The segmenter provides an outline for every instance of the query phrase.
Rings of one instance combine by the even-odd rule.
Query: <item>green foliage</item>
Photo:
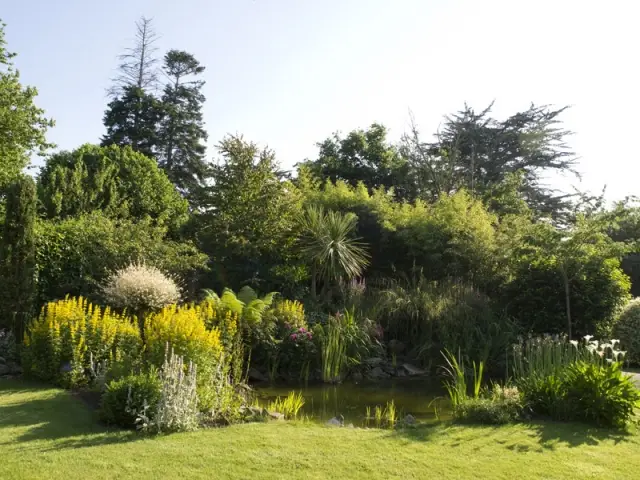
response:
[[[44,111],[35,106],[34,101],[38,91],[32,87],[21,86],[19,73],[12,64],[15,54],[7,51],[4,30],[5,24],[0,21],[0,133],[0,188],[3,188],[18,177],[23,169],[28,165],[31,154],[36,153],[41,154],[54,145],[46,141],[45,134],[48,128],[54,126],[54,122],[44,117]]]
[[[570,205],[570,199],[547,188],[542,181],[543,172],[571,172],[576,163],[575,156],[566,145],[565,140],[570,133],[560,125],[560,116],[567,108],[552,109],[547,106],[537,106],[532,104],[527,110],[516,113],[503,120],[496,119],[491,113],[492,105],[479,112],[467,105],[460,111],[447,117],[437,134],[437,141],[429,143],[423,141],[415,125],[403,139],[401,151],[408,163],[411,181],[418,197],[427,200],[433,200],[443,193],[449,193],[465,189],[480,196],[484,196],[502,182],[511,172],[523,171],[522,183],[519,188],[520,194],[538,214],[550,214],[557,218],[565,215]]]
[[[291,391],[285,398],[277,397],[274,401],[270,402],[267,408],[269,412],[275,412],[282,413],[286,419],[297,419],[299,411],[301,410],[305,403],[304,397],[302,396],[302,392]]]
[[[636,365],[640,364],[640,299],[636,298],[628,303],[621,312],[616,321],[613,327],[613,336],[619,339],[623,347],[627,353],[625,358],[630,363]]]
[[[24,322],[28,320],[33,313],[35,294],[35,237],[34,232],[36,216],[36,192],[34,180],[26,176],[17,179],[8,189],[6,203],[6,217],[4,222],[0,248],[0,309],[2,313],[0,317],[0,326],[11,327],[18,336],[22,336]]]
[[[201,185],[207,171],[205,157],[207,134],[204,128],[202,109],[205,98],[201,91],[205,82],[198,77],[206,69],[188,51],[170,50],[164,57],[163,72],[167,79],[161,100],[163,114],[159,125],[157,155],[160,165],[177,188],[192,198]]]
[[[195,217],[200,245],[205,252],[210,255],[213,275],[209,282],[219,291],[226,286],[237,289],[245,284],[264,291],[276,289],[286,295],[293,291],[300,293],[300,284],[308,278],[308,274],[293,247],[297,236],[300,199],[297,189],[288,181],[280,170],[272,151],[259,149],[257,145],[246,141],[241,137],[227,137],[219,144],[218,149],[223,158],[219,164],[211,166],[211,186],[204,189],[200,203],[203,211]]]
[[[314,328],[313,333],[320,346],[321,356],[321,371],[323,381],[329,383],[338,383],[343,380],[350,368],[358,364],[376,349],[375,341],[370,335],[370,330],[366,324],[358,322],[353,311],[347,310],[343,313],[339,313],[334,316],[330,316],[326,325],[317,324]]]
[[[94,213],[59,221],[41,221],[36,224],[39,302],[44,302],[70,295],[80,295],[96,298],[100,296],[101,287],[112,272],[134,261],[149,263],[160,269],[180,278],[186,292],[192,290],[195,271],[205,268],[206,257],[190,243],[168,240],[166,228],[155,226],[149,221],[113,220],[98,211]]]
[[[371,415],[371,411],[369,406],[366,407],[366,411],[364,425],[368,428],[370,427],[394,429],[398,421],[398,415],[394,400],[386,402],[385,408],[377,404],[375,408],[373,416]]]
[[[622,359],[625,353],[617,350],[617,340],[607,343],[599,342],[586,335],[584,342],[572,341],[567,343],[566,339],[548,336],[540,338],[530,338],[525,342],[514,347],[514,357],[513,368],[514,378],[524,397],[526,404],[534,414],[547,416],[561,420],[577,420],[609,427],[622,427],[630,420],[640,399],[640,394],[629,377],[622,372]]]
[[[397,192],[404,195],[404,181],[407,174],[406,161],[399,153],[397,148],[387,142],[387,130],[383,125],[373,124],[366,130],[354,130],[343,138],[337,133],[318,144],[319,151],[317,160],[303,162],[299,167],[307,168],[320,179],[335,182],[341,179],[355,187],[360,181],[369,189],[382,187],[386,188],[397,187]]]
[[[405,344],[410,352],[419,357],[426,363],[436,358],[440,350],[461,351],[469,358],[484,359],[492,368],[499,368],[504,362],[504,351],[515,339],[516,331],[510,319],[496,310],[488,298],[476,289],[459,282],[429,282],[421,274],[412,279],[388,282],[387,287],[379,291],[373,291],[370,295],[371,301],[378,299],[376,314],[388,338],[399,340]]]
[[[565,380],[565,400],[568,405],[567,410],[570,414],[570,419],[582,421],[605,427],[614,427],[621,428],[627,425],[634,415],[634,411],[640,404],[640,393],[631,379],[623,372],[621,363],[617,362],[602,365],[585,362],[575,362],[567,368]]]
[[[458,358],[449,351],[445,349],[442,353],[446,363],[442,368],[446,379],[444,385],[453,406],[455,408],[469,398],[465,362],[459,351]],[[477,365],[474,360],[472,364],[473,376],[473,399],[478,399],[480,395],[484,371],[484,362],[480,361]]]
[[[312,267],[312,295],[316,296],[315,281],[320,280],[328,290],[342,280],[348,280],[361,275],[368,264],[369,256],[363,244],[353,237],[358,218],[353,214],[343,214],[333,211],[325,211],[321,208],[311,206],[306,208],[301,221],[302,234],[301,239],[303,256]]]
[[[560,231],[547,224],[532,224],[522,232],[521,240],[513,252],[510,278],[501,293],[508,310],[523,328],[535,334],[564,332],[576,338],[595,332],[599,335],[608,335],[616,314],[629,298],[630,281],[620,268],[620,258],[624,251],[623,246],[612,241],[607,233],[608,224],[596,218],[578,217],[576,225],[569,231]]]
[[[158,132],[159,124],[163,116],[162,103],[155,97],[136,85],[131,85],[123,88],[121,92],[110,101],[104,114],[103,121],[106,128],[106,133],[101,140],[101,146],[106,147],[112,145],[117,145],[121,147],[130,146],[134,151],[153,159],[159,142]]]
[[[516,387],[502,387],[499,385],[495,385],[487,397],[481,397],[467,398],[455,406],[453,414],[456,421],[462,423],[495,425],[511,423],[518,421],[521,417],[523,409],[523,403],[519,392]]]
[[[137,426],[138,414],[145,412],[154,417],[161,394],[161,384],[157,374],[154,370],[152,373],[134,374],[110,382],[102,396],[99,414],[102,421],[107,424],[120,426],[126,428],[133,428]]]
[[[53,219],[62,219],[100,211],[110,218],[124,218],[136,221],[150,219],[155,225],[168,227],[175,232],[186,221],[188,205],[163,172],[153,160],[127,146],[121,147],[114,145],[103,147],[92,145],[85,145],[73,151],[58,153],[49,158],[38,179],[39,198],[46,218]]]

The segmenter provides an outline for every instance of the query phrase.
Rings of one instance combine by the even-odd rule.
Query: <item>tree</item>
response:
[[[184,51],[172,50],[165,55],[163,71],[169,80],[165,87],[162,98],[163,116],[159,131],[160,143],[157,156],[161,166],[180,191],[188,195],[193,193],[201,184],[207,171],[205,156],[206,147],[202,142],[207,140],[207,134],[203,127],[202,108],[205,98],[201,91],[205,81],[194,79],[206,69],[190,54]]]
[[[494,186],[502,182],[507,175],[522,172],[521,193],[532,209],[541,216],[549,214],[557,218],[562,217],[570,207],[570,195],[561,194],[546,187],[542,182],[542,175],[553,171],[561,173],[572,172],[577,159],[564,142],[570,133],[561,127],[559,117],[567,108],[554,109],[544,106],[531,105],[526,111],[516,113],[501,122],[491,116],[492,105],[478,113],[466,104],[463,110],[447,118],[444,126],[437,136],[437,141],[431,143],[422,141],[414,124],[410,134],[405,136],[403,143],[403,152],[408,158],[411,178],[416,182],[417,195],[426,200],[431,200],[442,192],[451,192],[464,187],[473,194],[482,196]]]
[[[250,285],[263,291],[278,289],[282,293],[296,289],[306,277],[306,272],[300,260],[296,257],[293,247],[295,241],[300,200],[297,189],[286,179],[280,170],[273,152],[267,149],[259,149],[257,145],[237,136],[228,136],[217,146],[223,160],[212,167],[210,185],[204,188],[200,201],[201,211],[196,218],[200,246],[211,258],[215,287],[219,290],[224,287],[239,288],[245,285]]]
[[[531,223],[528,230],[519,243],[519,248],[513,252],[513,261],[510,280],[502,292],[511,314],[519,318],[523,327],[534,333],[566,333],[570,338],[588,334],[607,336],[617,310],[628,300],[630,283],[620,268],[620,259],[626,249],[621,243],[615,242],[607,235],[609,226],[606,220],[598,216],[588,217],[581,215],[571,229],[560,230],[548,223]]]
[[[5,24],[0,22],[0,188],[6,186],[14,179],[18,177],[20,173],[29,163],[30,155],[35,152],[42,154],[53,145],[46,141],[45,134],[48,128],[54,125],[52,121],[44,117],[44,111],[35,106],[34,99],[37,95],[37,90],[32,87],[23,87],[20,83],[19,72],[14,68],[12,60],[16,55],[7,51],[4,30]]]
[[[357,216],[351,213],[345,214],[333,211],[325,211],[320,207],[306,207],[301,220],[302,229],[301,242],[303,255],[312,266],[312,285],[311,289],[312,297],[316,297],[316,281],[320,280],[324,285],[325,291],[329,292],[341,280],[350,280],[361,275],[368,264],[369,256],[363,244],[353,237],[357,222]]]
[[[153,156],[158,142],[157,134],[162,115],[161,104],[153,95],[158,83],[158,59],[156,55],[157,49],[154,45],[158,37],[154,31],[151,19],[143,17],[136,24],[137,33],[134,46],[128,49],[119,58],[121,62],[118,68],[119,72],[109,93],[113,97],[105,112],[103,122],[107,131],[101,142],[104,147],[113,144],[123,146],[127,145],[148,156]]]
[[[38,179],[38,190],[41,207],[46,218],[57,219],[72,217],[101,210],[110,218],[151,219],[155,224],[172,228],[174,232],[186,221],[188,213],[188,205],[155,162],[141,154],[134,151],[129,147],[85,145],[73,151],[57,153],[48,159]]]
[[[404,182],[406,174],[406,162],[399,153],[397,148],[387,142],[387,129],[382,125],[373,123],[368,130],[354,130],[343,138],[337,133],[318,144],[319,150],[318,158],[312,161],[308,160],[299,165],[308,167],[312,173],[322,180],[330,180],[334,183],[338,180],[343,180],[353,186],[361,182],[370,189],[382,187],[388,188],[395,187],[400,197],[404,196]]]
[[[107,130],[101,141],[102,146],[116,145],[121,146],[129,146],[134,150],[151,158],[155,156],[159,141],[158,134],[159,125],[163,115],[162,105],[158,99],[136,86],[128,86],[123,88],[121,94],[113,99],[108,105],[104,115],[103,122]]]
[[[119,56],[120,63],[118,67],[118,75],[113,79],[114,85],[110,91],[113,96],[117,96],[121,94],[130,87],[136,87],[141,90],[146,91],[153,91],[157,88],[158,80],[158,66],[159,60],[156,54],[158,49],[155,44],[159,38],[154,29],[152,19],[142,16],[136,23],[136,33],[134,46],[126,49],[124,53]]]
[[[27,176],[21,176],[8,189],[6,204],[6,215],[0,253],[1,287],[1,308],[4,321],[10,320],[17,335],[21,335],[24,322],[33,312],[33,305],[35,289],[35,255],[34,226],[36,218],[36,188],[33,179]]]

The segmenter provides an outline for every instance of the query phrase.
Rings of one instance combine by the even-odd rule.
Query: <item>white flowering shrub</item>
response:
[[[103,293],[107,301],[115,307],[126,308],[134,312],[140,312],[151,309],[160,309],[168,305],[176,303],[180,300],[180,290],[175,280],[158,269],[154,267],[141,264],[132,264],[118,271],[111,275],[103,289]]]

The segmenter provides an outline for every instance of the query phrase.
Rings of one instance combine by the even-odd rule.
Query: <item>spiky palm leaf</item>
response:
[[[352,236],[357,223],[357,217],[353,214],[344,214],[340,212],[330,211],[325,212],[323,208],[310,206],[306,210],[301,221],[304,234],[302,240],[302,253],[315,265],[317,275],[322,280],[332,282],[344,277],[350,279],[361,275],[369,262],[369,256],[364,244]]]

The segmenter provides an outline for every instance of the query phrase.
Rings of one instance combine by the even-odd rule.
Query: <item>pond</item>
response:
[[[367,382],[348,382],[337,385],[319,384],[311,384],[307,386],[285,385],[259,385],[255,387],[258,403],[263,407],[267,407],[268,403],[279,396],[284,397],[292,391],[301,391],[305,401],[301,414],[315,421],[324,422],[334,417],[344,416],[345,424],[352,423],[357,426],[364,422],[366,408],[370,407],[372,411],[378,406],[383,407],[393,399],[400,418],[410,414],[420,421],[433,421],[438,418],[443,419],[450,417],[450,407],[440,381],[426,378],[397,378],[385,381]]]

